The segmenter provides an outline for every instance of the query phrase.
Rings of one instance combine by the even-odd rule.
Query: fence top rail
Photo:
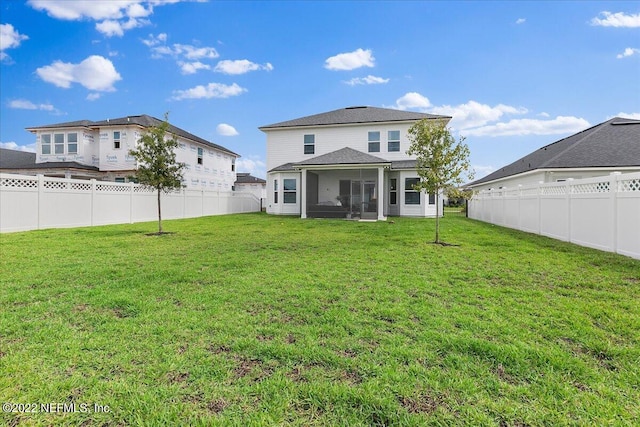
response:
[[[476,193],[477,198],[496,197],[501,197],[505,195],[513,195],[519,193],[523,195],[575,194],[596,193],[619,192],[640,191],[640,172],[613,174],[603,176],[579,179],[570,179],[566,181],[545,183],[531,184],[482,190]]]

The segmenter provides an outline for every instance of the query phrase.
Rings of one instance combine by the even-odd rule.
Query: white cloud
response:
[[[537,115],[543,117],[547,118],[551,116],[546,112],[542,112]]]
[[[529,119],[513,119],[509,121],[464,130],[465,136],[512,136],[535,135],[572,134],[583,130],[589,127],[590,123],[586,119],[570,116],[559,116],[554,119],[549,120]]]
[[[638,120],[640,120],[640,112],[632,113],[619,112],[615,117],[620,117],[633,119]],[[609,119],[612,118],[611,116]]]
[[[251,71],[262,70],[269,71],[273,70],[272,64],[268,63],[261,65],[244,59],[242,60],[225,60],[219,61],[217,65],[215,66],[214,71],[224,73],[224,74],[235,75],[244,74]]]
[[[569,116],[559,116],[550,120],[521,118],[498,122],[506,116],[527,114],[529,109],[502,104],[492,106],[472,100],[460,105],[452,106],[448,105],[436,106],[432,105],[428,98],[416,92],[410,92],[397,99],[393,108],[404,110],[411,109],[426,113],[453,116],[449,124],[453,128],[466,136],[492,136],[543,135],[573,133],[583,130],[591,125],[585,119]],[[548,119],[549,113],[542,113],[538,115]]]
[[[371,76],[373,75],[369,75],[362,78],[353,78],[344,82],[347,84],[352,86],[357,85],[383,84],[388,83],[390,79],[385,79],[381,77]]]
[[[266,163],[257,156],[250,156],[250,158],[240,158],[236,160],[236,170],[240,172],[247,172],[254,176],[259,177],[266,177]]]
[[[113,86],[115,82],[121,80],[121,76],[116,70],[112,62],[102,56],[92,55],[87,58],[78,64],[69,63],[65,63],[61,61],[56,61],[49,65],[37,69],[36,72],[41,79],[62,88],[69,88],[72,83],[78,83],[90,90],[95,91],[115,91]]]
[[[523,114],[527,113],[527,109],[522,107],[515,107],[503,104],[499,104],[492,106],[471,100],[466,103],[455,106],[446,105],[440,106],[434,106],[429,109],[428,113],[452,116],[453,118],[450,123],[451,126],[459,130],[463,130],[478,126],[482,126],[498,120],[505,114]]]
[[[221,123],[216,127],[216,131],[219,135],[226,136],[235,136],[239,134],[237,130],[232,126],[228,124],[222,123]]]
[[[46,111],[56,111],[55,107],[50,104],[36,104],[28,100],[24,99],[17,99],[9,102],[9,107],[13,109],[41,110]]]
[[[161,33],[156,36],[152,35],[154,34],[149,34],[149,38],[148,39],[144,39],[143,38],[142,43],[149,47],[157,46],[159,44],[165,43],[167,39],[167,34],[165,33]]]
[[[402,110],[414,109],[423,110],[427,109],[432,106],[428,98],[416,92],[409,92],[396,100],[396,105],[393,107]]]
[[[6,49],[15,48],[19,46],[21,42],[28,39],[29,37],[25,35],[21,34],[10,24],[0,24],[0,60],[4,60],[10,57],[4,52]]]
[[[612,27],[622,27],[631,28],[640,27],[640,13],[636,14],[630,14],[628,15],[623,12],[613,13],[606,11],[604,11],[599,14],[603,17],[595,17],[590,21],[591,25],[597,26]]]
[[[19,145],[12,141],[8,141],[10,142],[0,142],[0,148],[2,148],[21,151],[34,153],[36,152],[35,148],[36,144],[35,143],[28,145]]]
[[[141,27],[146,25],[150,25],[150,20],[140,19],[131,18],[125,21],[107,20],[96,24],[96,30],[104,34],[105,36],[110,37],[117,36],[122,37],[125,31],[135,28]]]
[[[372,52],[370,49],[364,50],[360,48],[352,52],[343,53],[327,58],[325,62],[325,68],[332,70],[351,70],[363,67],[374,67],[375,58],[372,56]]]
[[[520,24],[522,24],[526,22],[526,19],[524,18],[520,18],[518,19],[517,19],[515,23],[519,25]]]
[[[150,24],[148,18],[153,12],[153,7],[169,3],[174,3],[180,0],[120,0],[116,1],[106,0],[77,0],[73,1],[63,0],[29,0],[28,2],[34,9],[44,11],[50,16],[57,19],[74,21],[79,20],[89,20],[98,21],[95,29],[108,37],[122,36],[124,31]]]
[[[179,61],[178,64],[180,66],[182,74],[188,75],[198,73],[196,72],[203,69],[210,70],[211,66],[203,63],[199,61],[191,62],[185,62]]]
[[[617,59],[621,59],[627,57],[634,56],[632,55],[640,54],[640,49],[636,48],[626,48],[623,52],[623,53],[616,55]]]
[[[219,55],[215,48],[211,47],[196,47],[192,45],[178,44],[174,44],[171,46],[158,46],[154,45],[151,49],[155,57],[170,56],[179,57],[191,60],[206,59],[213,59],[218,57]]]
[[[233,96],[237,96],[247,91],[247,89],[243,88],[235,83],[231,85],[227,85],[219,83],[209,83],[207,86],[199,85],[186,90],[175,90],[172,99],[176,100],[210,98],[227,98]]]
[[[89,93],[86,98],[86,100],[90,101],[94,101],[100,98],[101,96],[101,94],[99,93]]]

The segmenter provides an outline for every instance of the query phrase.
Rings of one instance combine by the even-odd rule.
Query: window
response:
[[[234,172],[235,170],[235,165],[236,159],[234,158],[232,158],[231,171]]]
[[[399,152],[400,150],[400,131],[394,130],[396,131],[388,131],[388,152]]]
[[[278,179],[274,180],[274,203],[277,204],[278,202]]]
[[[51,134],[42,134],[41,137],[41,146],[42,154],[51,154]]]
[[[311,134],[309,135],[304,135],[304,154],[314,154],[315,152],[315,135]]]
[[[420,205],[420,192],[413,190],[413,186],[419,183],[419,178],[405,178],[405,205]]]
[[[283,192],[284,190],[283,199],[283,203],[296,203],[296,179],[283,179]]]
[[[120,142],[121,136],[119,131],[114,131],[113,134],[113,147],[114,149],[118,149],[121,147]]]
[[[67,134],[67,150],[68,154],[77,154],[78,150],[78,138],[77,133],[71,133]]]
[[[115,180],[116,183],[125,183],[125,178],[123,177],[116,177]]]
[[[64,154],[64,134],[54,134],[54,153],[57,154]]]
[[[390,202],[388,202],[392,205],[396,205],[397,203],[397,179],[395,178],[391,178],[389,184],[389,198]]]
[[[197,164],[202,165],[203,163],[203,149],[201,148],[197,148]]]
[[[433,193],[429,193],[429,197],[428,202],[430,205],[434,205],[435,203],[435,194]]]
[[[368,132],[368,152],[379,152],[380,150],[380,132],[378,131],[371,131],[373,132]]]

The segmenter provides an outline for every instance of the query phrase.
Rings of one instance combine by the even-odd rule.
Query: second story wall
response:
[[[392,123],[370,123],[354,125],[327,126],[281,129],[270,129],[266,131],[267,137],[267,171],[286,163],[302,161],[347,147],[390,161],[413,159],[406,154],[410,144],[407,136],[408,130],[412,123],[404,122],[396,122]]]

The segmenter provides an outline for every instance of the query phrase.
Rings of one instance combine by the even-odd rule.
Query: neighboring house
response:
[[[266,199],[266,180],[259,178],[253,176],[248,173],[237,173],[237,177],[236,181],[234,185],[234,190],[238,192],[244,192],[253,194],[256,198],[261,199]]]
[[[640,172],[640,120],[615,117],[602,123],[543,147],[504,167],[465,186],[478,190],[511,188],[523,185],[563,181],[607,175],[613,172]]]
[[[436,216],[435,196],[413,191],[412,186],[419,181],[415,158],[406,154],[410,144],[407,137],[409,128],[419,120],[426,119],[448,123],[451,117],[371,107],[350,107],[260,127],[267,136],[267,214],[298,215],[303,218],[316,217],[356,218],[384,220],[388,215],[425,217]]]
[[[0,148],[0,172],[27,175],[35,175],[40,174],[52,177],[81,177],[87,179],[95,178],[99,179],[102,175],[98,168],[94,166],[83,165],[77,162],[58,162],[36,163],[36,154],[34,153],[2,148]]]
[[[36,151],[34,167],[18,168],[14,169],[31,173],[42,173],[49,176],[61,176],[84,179],[93,178],[106,181],[126,182],[133,178],[136,168],[136,160],[129,154],[147,128],[161,124],[162,120],[146,115],[142,115],[99,121],[84,120],[26,128],[36,136]],[[169,131],[178,138],[179,146],[176,153],[176,161],[185,163],[183,184],[190,188],[207,188],[222,191],[231,191],[236,178],[235,163],[239,155],[219,145],[210,142],[170,124]]]

